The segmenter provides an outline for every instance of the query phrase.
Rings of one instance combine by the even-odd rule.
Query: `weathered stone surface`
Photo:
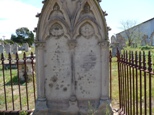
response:
[[[102,115],[99,111],[106,111],[104,108],[110,103],[109,100],[109,54],[108,33],[104,15],[97,1],[95,0],[50,0],[46,1],[39,20],[37,32],[36,53],[37,88],[38,98],[36,103],[36,107],[34,115],[51,115],[85,115],[89,112],[88,103],[90,102],[92,107],[97,111],[95,115]]]

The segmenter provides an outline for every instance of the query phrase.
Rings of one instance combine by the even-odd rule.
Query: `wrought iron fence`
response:
[[[31,55],[27,57],[25,52],[23,55],[23,56],[16,54],[9,54],[7,55],[1,54],[0,74],[0,114],[14,113],[17,114],[21,111],[27,111],[28,113],[32,112],[32,108],[33,110],[35,106],[36,95],[35,80],[35,57],[33,53],[29,54]]]
[[[118,50],[117,56],[118,70],[119,91],[119,98],[121,113],[119,114],[134,115],[150,115],[154,114],[154,105],[153,107],[154,101],[154,86],[153,82],[154,82],[152,65],[151,52],[148,52],[147,56],[144,51],[142,52],[124,51],[124,52],[120,54]]]

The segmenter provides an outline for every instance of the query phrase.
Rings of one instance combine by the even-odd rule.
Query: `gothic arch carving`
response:
[[[85,20],[81,22],[80,22],[77,27],[76,29],[75,27],[75,31],[76,35],[75,33],[74,38],[78,38],[78,35],[79,37],[82,33],[81,34],[81,29],[83,26],[84,28],[83,28],[84,30],[87,26],[87,28],[89,28],[89,30],[87,29],[86,32],[87,30],[87,35],[85,36],[89,37],[91,35],[95,35],[97,39],[98,38],[100,42],[101,40],[101,38],[100,33],[98,27],[96,27],[96,24],[90,20]],[[85,27],[84,26],[86,25],[86,27]]]
[[[67,32],[68,25],[65,23],[63,23],[57,20],[52,20],[44,31],[44,33],[43,37],[45,40],[52,36],[58,39],[60,37],[63,35],[67,37],[66,38],[70,39],[70,36],[68,30]]]
[[[53,11],[51,11],[51,12],[48,19],[51,20],[49,19],[56,18],[60,18],[64,20],[65,19],[63,15],[63,13],[60,9],[60,5],[59,7],[58,3],[55,3],[54,7],[53,5]]]

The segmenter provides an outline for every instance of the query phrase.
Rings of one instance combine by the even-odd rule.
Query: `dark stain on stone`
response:
[[[66,93],[67,89],[66,86],[65,88],[64,86],[63,91],[65,91]]]
[[[67,86],[69,87],[71,85],[68,84]]]
[[[55,75],[53,78],[52,76],[52,81],[55,82],[57,82],[58,79]]]
[[[64,83],[64,81],[61,82]]]
[[[83,64],[80,66],[85,69],[83,70],[86,71],[86,72],[93,68],[96,64],[96,59],[97,59],[95,54],[92,52],[91,52],[83,58],[84,60],[83,59]]]
[[[49,87],[52,88],[53,86],[52,82],[51,84],[50,82]]]
[[[56,90],[59,90],[59,87],[56,87]]]
[[[62,88],[64,85],[59,86]]]

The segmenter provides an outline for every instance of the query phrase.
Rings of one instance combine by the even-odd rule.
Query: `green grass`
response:
[[[118,83],[118,79],[117,66],[116,57],[112,58],[112,104],[113,108],[119,108],[119,94]],[[146,82],[147,86],[146,90],[145,90],[144,90],[143,86],[144,88],[144,75],[143,77],[144,72],[142,72],[142,94],[143,92],[142,97],[143,105],[145,100],[144,99],[145,94],[144,96],[144,91],[145,91],[146,91],[147,99],[146,97],[147,103],[147,114],[149,110],[149,90],[148,86],[149,82],[149,75],[150,74],[146,73]],[[135,51],[139,52],[140,50],[141,52],[145,51],[146,57],[146,64],[147,62],[148,57],[147,56],[149,51],[151,52],[152,64],[153,66],[154,64],[154,49],[153,49],[154,47],[153,47],[149,49],[144,50],[140,48],[134,48],[128,47],[124,49],[124,50],[136,52]],[[153,74],[151,79],[152,83],[152,103],[154,103],[154,76]],[[140,91],[138,90],[138,94],[136,94],[136,89],[135,91],[135,99],[137,95],[138,98],[140,98]],[[154,106],[152,106],[152,114],[154,114]],[[135,75],[134,73],[135,79],[134,79],[136,83],[136,73]],[[139,89],[139,79],[137,80],[138,82],[138,87]],[[144,113],[144,106],[142,107],[143,111],[142,113]],[[123,69],[122,73],[126,72]],[[127,94],[126,96],[125,94],[124,98],[126,99]],[[138,78],[139,76],[139,69],[138,71]],[[129,75],[127,76],[133,76],[131,75],[133,74]],[[139,108],[138,111],[140,112]],[[136,86],[134,87],[136,88]],[[147,67],[148,69],[148,66]],[[153,67],[154,69],[154,66]]]
[[[20,83],[18,83],[18,78],[17,73],[18,73],[17,69],[11,69],[11,72],[8,68],[8,70],[4,70],[4,72],[3,74],[2,65],[0,65],[0,110],[6,110],[5,106],[5,102],[4,87],[5,85],[6,94],[7,110],[13,110],[13,103],[12,103],[14,99],[15,110],[20,110],[20,101],[19,92],[19,88],[18,84],[20,85],[21,99],[22,110],[27,110],[27,102],[26,87],[26,83],[20,81]],[[29,104],[29,108],[30,110],[35,108],[34,101],[34,95],[33,91],[34,93],[33,85],[32,81],[31,81],[27,83],[28,92]],[[26,52],[26,56],[27,56],[33,52],[34,52],[34,48],[28,52]],[[19,54],[19,59],[23,59],[23,53],[21,54]],[[12,59],[15,59],[15,55],[13,53],[12,55]],[[9,58],[7,56],[9,55],[5,54],[3,55],[5,55],[5,59]],[[14,96],[12,98],[12,92]],[[3,76],[4,73],[4,78]],[[7,60],[6,62],[8,62]],[[11,78],[12,76],[12,79]],[[12,81],[12,84],[11,82]]]

